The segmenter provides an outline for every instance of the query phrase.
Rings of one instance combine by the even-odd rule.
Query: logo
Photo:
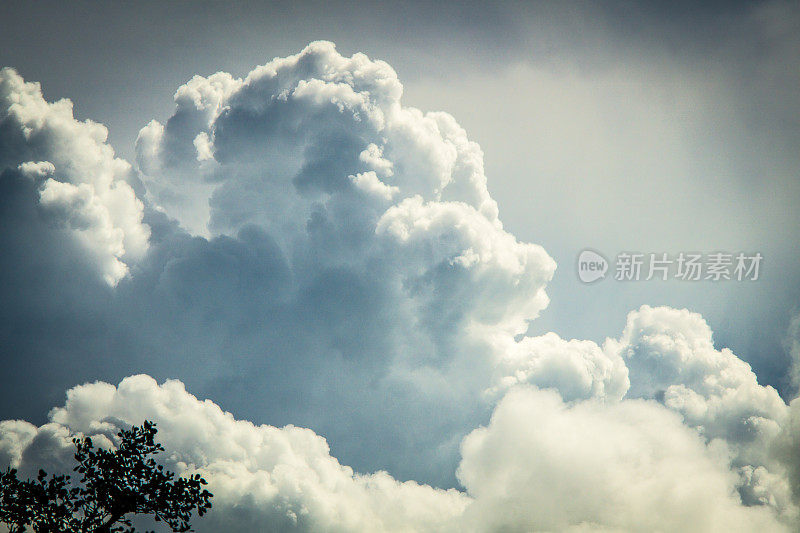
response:
[[[759,252],[715,252],[711,253],[683,252],[672,254],[663,252],[659,253],[619,252],[612,269],[614,279],[618,281],[646,281],[655,280],[666,281],[670,280],[695,281],[705,280],[714,282],[735,281],[756,281],[760,279],[760,271],[764,256]],[[578,276],[581,282],[589,284],[605,278],[610,266],[608,260],[598,252],[587,248],[580,252],[576,264]]]
[[[604,278],[608,268],[608,261],[601,255],[595,251],[586,249],[579,254],[577,267],[578,271],[578,276],[581,281],[585,283],[591,283]]]

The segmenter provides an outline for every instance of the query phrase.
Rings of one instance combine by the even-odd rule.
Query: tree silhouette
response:
[[[76,449],[74,456],[78,464],[73,470],[81,476],[80,482],[74,485],[69,475],[47,475],[42,469],[33,480],[18,480],[15,468],[0,472],[0,522],[8,527],[10,533],[23,533],[29,526],[35,533],[109,533],[114,532],[135,533],[131,520],[134,514],[148,515],[158,522],[164,522],[174,532],[192,531],[189,521],[195,509],[200,517],[211,507],[211,493],[203,488],[207,482],[198,474],[187,477],[178,477],[156,462],[153,457],[165,449],[154,440],[157,431],[154,423],[146,421],[142,425],[118,432],[120,442],[116,449],[107,450],[94,447],[91,438],[73,439]]]

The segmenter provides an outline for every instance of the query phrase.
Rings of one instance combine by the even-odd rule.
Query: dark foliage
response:
[[[207,482],[197,474],[185,478],[177,476],[156,462],[153,457],[165,449],[154,440],[157,431],[154,423],[146,421],[142,425],[118,432],[120,442],[116,449],[108,450],[95,448],[90,438],[73,439],[76,449],[75,458],[78,464],[73,470],[81,476],[79,483],[73,483],[70,476],[47,475],[42,469],[35,480],[19,480],[13,468],[0,473],[0,523],[5,524],[11,533],[22,533],[28,528],[37,533],[135,532],[130,519],[135,515],[148,515],[156,521],[165,523],[174,532],[192,531],[189,521],[195,509],[200,517],[211,507],[211,493],[203,488]]]

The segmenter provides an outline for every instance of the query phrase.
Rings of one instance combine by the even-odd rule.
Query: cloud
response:
[[[480,531],[752,531],[759,528],[782,530],[765,507],[742,507],[734,488],[735,479],[716,450],[705,445],[695,432],[683,425],[679,417],[654,402],[631,400],[610,404],[593,400],[571,404],[564,403],[558,393],[519,387],[507,395],[497,407],[488,426],[474,431],[462,443],[463,459],[459,468],[459,478],[476,501],[467,511],[468,520],[477,524]]]
[[[542,388],[550,388],[556,390],[567,401],[582,399],[599,399],[613,401],[619,401],[629,389],[628,369],[618,353],[605,351],[594,342],[582,340],[563,340],[556,334],[551,332],[539,337],[526,337],[516,343],[506,343],[502,350],[505,355],[498,366],[499,374],[496,385],[488,392],[496,393],[507,390],[520,384],[530,384]]]
[[[104,280],[112,286],[128,273],[127,265],[118,259],[125,254],[124,233],[122,229],[114,226],[108,209],[94,192],[92,186],[84,183],[77,185],[57,181],[53,179],[46,179],[40,191],[40,203],[54,218],[69,228],[86,249],[95,251]]]
[[[70,435],[78,434],[99,436],[101,445],[120,428],[144,417],[158,422],[158,437],[168,450],[163,456],[168,466],[182,473],[199,472],[207,479],[214,494],[214,514],[196,524],[198,531],[240,530],[281,531],[437,531],[462,512],[469,498],[455,490],[444,491],[412,482],[400,483],[384,472],[367,475],[357,474],[331,457],[326,440],[310,430],[289,425],[284,427],[258,426],[235,418],[208,400],[202,401],[187,393],[182,383],[172,380],[159,385],[150,377],[141,375],[127,378],[116,387],[103,383],[88,384],[70,389],[65,406],[53,410],[50,415],[51,422],[39,428],[17,422],[4,422],[0,429],[0,449],[10,449],[12,464],[18,465],[24,472],[35,471],[43,461],[53,462],[53,450],[71,449]],[[62,456],[62,468],[70,463]]]
[[[791,411],[772,388],[761,386],[749,366],[727,349],[716,350],[706,321],[690,311],[645,306],[631,313],[622,336],[604,343],[525,334],[549,301],[545,289],[557,266],[541,246],[521,241],[505,229],[487,187],[481,150],[449,114],[422,112],[402,104],[402,86],[391,66],[359,54],[345,58],[328,42],[315,42],[296,55],[273,60],[240,79],[226,73],[194,77],[175,93],[175,113],[163,124],[152,121],[138,135],[136,170],[114,157],[101,125],[74,120],[69,102],[45,103],[39,88],[4,70],[5,115],[0,125],[0,222],[11,230],[1,233],[0,283],[7,306],[0,310],[0,330],[8,374],[19,378],[0,390],[2,400],[38,417],[67,386],[100,379],[109,383],[136,372],[116,386],[101,381],[69,389],[66,406],[52,410],[46,425],[11,420],[0,424],[0,460],[30,470],[42,463],[54,468],[68,460],[72,433],[101,435],[109,445],[117,428],[149,418],[158,421],[170,466],[184,472],[199,470],[211,479],[218,500],[207,528],[248,530],[266,522],[278,530],[493,530],[498,529],[652,530],[659,523],[669,529],[726,530],[758,524],[777,530],[794,516],[792,453]],[[237,415],[187,393],[183,382]]]
[[[461,445],[463,458],[457,472],[467,491],[437,489],[411,481],[399,482],[386,473],[358,474],[332,457],[326,440],[310,430],[290,425],[280,428],[238,420],[209,400],[200,400],[187,392],[181,381],[169,380],[160,385],[147,375],[127,377],[116,387],[99,381],[68,390],[66,404],[50,411],[50,422],[38,428],[25,422],[0,423],[0,450],[4,450],[8,461],[30,475],[44,464],[56,472],[69,468],[72,435],[91,435],[100,446],[110,446],[118,429],[148,418],[158,423],[160,441],[167,448],[161,460],[181,474],[202,473],[215,496],[213,513],[194,524],[199,532],[223,529],[277,531],[479,531],[580,530],[751,531],[757,527],[783,531],[766,507],[742,507],[734,488],[735,477],[728,469],[723,451],[706,445],[696,432],[682,424],[680,417],[652,401],[634,400],[610,403],[593,400],[568,404],[557,393],[524,386],[509,392],[497,407],[488,425],[470,432]]]
[[[137,144],[138,164],[154,206],[179,222],[186,233],[215,243],[241,244],[244,235],[260,234],[275,244],[271,252],[287,273],[282,279],[280,304],[272,297],[239,319],[254,324],[236,344],[261,359],[249,373],[279,368],[288,374],[278,378],[317,396],[324,390],[338,401],[323,400],[305,420],[342,444],[353,438],[327,421],[346,417],[359,427],[379,427],[380,440],[409,439],[408,451],[380,459],[400,463],[404,475],[422,475],[415,464],[420,438],[435,450],[436,470],[452,471],[459,438],[486,415],[491,406],[479,393],[500,354],[493,349],[499,337],[511,342],[549,302],[544,290],[556,265],[540,246],[521,242],[504,230],[486,184],[481,150],[451,116],[443,113],[426,113],[401,105],[402,86],[391,66],[361,54],[343,57],[330,42],[315,42],[296,55],[271,61],[239,79],[225,73],[193,78],[175,93],[176,112],[164,125],[153,121],[141,131]],[[171,243],[168,261],[152,268],[181,269],[181,274],[158,277],[163,292],[189,292],[194,269],[208,267],[209,257],[180,258],[180,248]],[[242,308],[234,299],[228,304],[227,288],[213,300],[192,294],[193,308],[238,315]],[[452,414],[444,426],[420,417],[435,404]],[[333,377],[327,383],[306,383],[309,368],[322,368]],[[266,340],[279,335],[289,354],[263,350]],[[401,422],[417,427],[412,434],[399,436],[394,426]],[[358,401],[359,412],[330,412]],[[238,275],[218,263],[219,276]],[[374,448],[361,456],[387,453]]]
[[[788,468],[788,474],[787,479],[796,501],[800,501],[800,401],[797,398],[790,403],[789,410],[789,416],[772,446],[772,451],[775,455]]]
[[[316,203],[330,208],[350,197],[370,173],[398,192],[397,202],[418,195],[427,200],[465,202],[491,221],[497,220],[497,207],[487,191],[481,151],[449,114],[421,112],[401,105],[402,86],[390,65],[356,54],[350,58],[340,55],[330,42],[315,42],[296,55],[277,59],[250,72],[243,80],[220,72],[207,78],[196,76],[175,93],[176,111],[164,126],[154,121],[141,131],[137,144],[137,159],[155,200],[194,234],[232,234],[250,222],[270,228],[279,214],[285,222],[282,231],[303,232],[304,224]],[[362,201],[364,210],[384,208],[385,193],[370,201]],[[348,176],[361,176],[360,180],[348,180]]]
[[[504,229],[486,185],[482,152],[450,115],[424,112],[401,105],[402,86],[390,65],[359,54],[346,58],[330,43],[317,41],[295,56],[278,58],[239,79],[225,73],[194,77],[175,92],[175,114],[164,123],[149,122],[137,141],[137,174],[113,156],[101,125],[73,121],[68,103],[45,103],[37,87],[14,76],[15,87],[28,87],[41,113],[51,112],[67,126],[47,130],[35,150],[23,141],[6,174],[9,186],[21,191],[5,214],[13,230],[0,273],[9,300],[27,312],[9,315],[5,336],[13,351],[10,366],[48,382],[52,400],[68,384],[106,376],[110,380],[135,372],[186,377],[187,383],[255,420],[304,424],[328,436],[345,459],[364,469],[391,468],[398,476],[453,485],[459,438],[487,417],[494,401],[482,392],[491,386],[502,352],[550,302],[544,290],[556,264],[539,245],[521,242]],[[19,386],[0,393],[28,409],[44,402]],[[25,326],[33,317],[56,316],[68,309],[70,313],[34,337]],[[130,204],[114,205],[100,184],[130,193]],[[58,294],[75,289],[66,304],[30,297],[31,291]],[[136,232],[123,216],[132,209],[138,219],[142,246],[136,247]],[[22,243],[55,240],[59,250],[27,249]],[[69,362],[68,377],[53,374],[53,359]],[[90,279],[92,271],[117,288],[110,292]],[[370,430],[376,438],[366,441],[353,435]],[[385,442],[404,442],[400,450],[387,450]],[[252,390],[259,402],[234,391]],[[73,241],[62,242],[59,231],[68,231]],[[436,407],[442,419],[423,416]],[[40,271],[36,282],[23,271]],[[83,133],[87,147],[76,146]]]
[[[95,259],[94,263],[105,280],[113,286],[128,272],[127,262],[139,260],[148,248],[149,228],[143,221],[143,205],[129,184],[131,168],[127,162],[114,157],[113,149],[105,143],[108,133],[104,126],[90,121],[81,122],[74,119],[71,102],[65,99],[51,104],[45,101],[38,84],[25,82],[13,69],[5,68],[0,71],[0,168],[17,169],[40,187],[40,205],[43,211],[66,230]]]
[[[639,310],[630,313],[624,330],[620,339],[607,341],[605,349],[622,356],[629,370],[631,383],[628,398],[656,398],[668,408],[680,414],[687,426],[694,428],[710,442],[723,441],[729,449],[731,465],[741,475],[740,490],[743,499],[749,503],[772,505],[781,510],[791,510],[791,500],[783,476],[784,472],[770,452],[770,446],[787,420],[787,406],[773,387],[760,385],[750,366],[727,349],[718,350],[714,347],[711,330],[699,314],[665,307],[642,306]]]
[[[786,467],[788,471],[787,479],[796,501],[800,501],[800,399],[796,398],[790,402],[787,416],[781,427],[780,432],[774,442],[771,450],[774,454]],[[786,342],[787,348],[792,358],[793,364],[792,369],[793,373],[792,377],[796,387],[800,360],[800,315],[796,315],[791,321]]]

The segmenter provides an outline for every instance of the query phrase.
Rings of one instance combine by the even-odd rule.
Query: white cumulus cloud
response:
[[[778,434],[788,415],[787,406],[773,387],[760,385],[750,366],[726,348],[718,350],[714,347],[711,330],[699,314],[670,308],[644,306],[630,314],[621,338],[607,341],[606,349],[621,355],[629,368],[631,385],[628,397],[657,398],[668,408],[680,414],[687,425],[694,428],[708,440],[724,443],[730,450],[732,467],[740,473],[742,497],[751,502],[772,505],[781,510],[791,511],[787,484],[783,480],[783,467],[775,461],[770,451],[770,444]]]
[[[90,121],[80,122],[73,117],[72,103],[65,99],[50,103],[43,98],[39,84],[25,82],[13,69],[5,68],[0,71],[0,129],[3,139],[0,155],[0,170],[18,170],[41,186],[41,207],[78,240],[85,250],[94,257],[100,273],[109,284],[114,285],[128,272],[128,263],[142,258],[147,249],[150,229],[143,221],[143,205],[127,181],[132,170],[128,163],[115,157],[113,149],[106,143],[107,131],[103,125]]]
[[[488,426],[474,431],[462,443],[463,459],[459,468],[459,478],[476,501],[466,512],[470,522],[479,524],[477,530],[489,531],[752,531],[759,529],[779,531],[784,529],[766,507],[743,507],[735,490],[735,477],[715,449],[706,446],[698,434],[682,424],[680,418],[654,402],[635,400],[611,403],[592,400],[567,405],[556,392],[520,387],[507,395],[497,407]]]
[[[202,473],[214,495],[212,513],[194,523],[198,531],[241,530],[282,531],[616,531],[785,531],[767,507],[743,507],[735,490],[736,476],[728,469],[723,451],[706,445],[696,432],[682,424],[679,416],[652,401],[632,400],[610,403],[592,400],[568,404],[555,392],[524,386],[513,389],[499,404],[488,426],[476,429],[464,439],[458,474],[467,491],[437,489],[411,481],[399,482],[387,473],[359,474],[332,457],[326,440],[310,430],[289,425],[281,428],[238,420],[209,400],[200,400],[186,391],[181,381],[169,380],[160,385],[147,375],[126,377],[117,387],[100,381],[68,390],[66,404],[51,411],[48,424],[38,427],[21,421],[0,423],[0,448],[6,461],[28,475],[44,465],[54,471],[68,470],[73,435],[90,435],[100,446],[112,446],[117,430],[145,419],[156,421],[166,451],[160,460],[181,474]]]

